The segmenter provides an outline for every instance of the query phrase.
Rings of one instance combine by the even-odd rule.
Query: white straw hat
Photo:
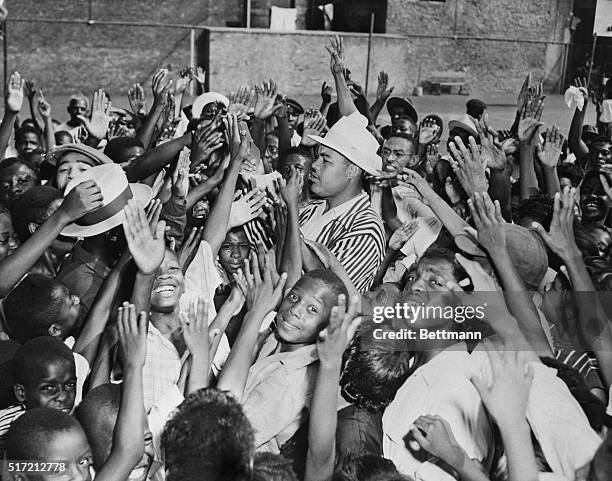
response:
[[[382,168],[382,159],[376,154],[379,148],[379,144],[372,134],[366,129],[368,122],[366,118],[358,112],[340,118],[330,129],[324,138],[316,135],[307,135],[317,142],[338,152],[367,173],[373,175],[377,175]]]
[[[208,103],[218,102],[222,103],[226,108],[229,106],[229,99],[221,93],[213,92],[206,92],[197,97],[194,101],[192,105],[192,118],[199,119],[204,108]]]
[[[87,214],[62,230],[61,235],[71,237],[90,237],[104,233],[123,223],[125,217],[124,208],[129,199],[133,198],[145,205],[152,199],[152,191],[150,187],[144,184],[129,184],[123,169],[117,164],[106,164],[90,168],[69,182],[65,190],[65,196],[78,185],[86,181],[93,180],[99,187],[103,196],[103,206]]]

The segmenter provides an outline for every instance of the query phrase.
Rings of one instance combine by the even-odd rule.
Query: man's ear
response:
[[[21,384],[15,383],[13,386],[13,391],[16,399],[21,403],[25,402],[26,396],[25,391],[25,387]]]
[[[356,177],[360,177],[362,174],[362,170],[357,166],[351,162],[347,162],[347,164],[346,175],[348,179],[352,179]]]
[[[53,323],[49,328],[48,331],[49,335],[55,337],[61,337],[62,333],[63,330],[61,325],[57,323]]]
[[[39,226],[40,225],[34,222],[29,222],[28,225],[28,230],[30,234],[34,234],[37,229],[38,229]]]

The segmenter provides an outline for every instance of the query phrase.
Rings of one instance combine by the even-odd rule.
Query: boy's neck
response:
[[[174,311],[167,313],[152,311],[150,315],[150,321],[157,330],[166,338],[170,339],[172,334],[177,328],[179,324],[179,310],[177,307]]]
[[[275,353],[292,352],[296,351],[304,347],[312,346],[314,344],[312,343],[306,343],[294,344],[288,343],[281,341],[279,341],[279,345]]]

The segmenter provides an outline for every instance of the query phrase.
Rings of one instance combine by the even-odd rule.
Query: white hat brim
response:
[[[62,230],[61,235],[68,237],[80,237],[82,238],[95,236],[106,232],[122,224],[126,216],[123,209],[109,218],[99,223],[88,226],[82,226],[75,223],[70,224]],[[152,197],[152,189],[148,185],[137,183],[139,184],[129,184],[134,199],[145,205],[149,203]]]
[[[363,160],[355,157],[353,153],[347,152],[343,147],[339,146],[333,142],[331,142],[325,138],[317,135],[313,135],[305,134],[310,138],[318,143],[327,147],[339,153],[345,157],[351,162],[369,174],[375,176],[379,175],[382,168],[382,159],[376,155],[371,160],[377,163],[380,167],[376,168],[370,165]]]

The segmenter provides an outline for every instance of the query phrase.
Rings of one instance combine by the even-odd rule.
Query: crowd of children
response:
[[[0,133],[0,451],[4,480],[307,481],[495,481],[602,481],[612,479],[612,303],[607,295],[612,277],[612,126],[599,114],[612,106],[612,80],[594,95],[580,78],[571,89],[573,116],[567,139],[557,127],[542,125],[543,87],[528,75],[519,92],[514,125],[490,127],[485,102],[470,99],[464,116],[445,125],[437,114],[420,117],[409,98],[393,97],[387,74],[381,72],[375,102],[370,105],[361,87],[350,79],[342,38],[335,37],[327,47],[335,90],[324,81],[320,108],[308,108],[282,95],[273,79],[229,93],[204,92],[189,106],[185,92],[192,81],[202,90],[204,73],[187,68],[175,73],[160,68],[151,79],[152,105],[147,109],[144,88],[136,83],[128,91],[130,110],[114,108],[105,90],[69,99],[67,122],[56,121],[42,93],[16,72],[10,78]],[[597,107],[598,125],[583,125],[589,102]],[[387,105],[391,125],[381,125],[378,116]],[[24,99],[32,116],[24,120]]]

